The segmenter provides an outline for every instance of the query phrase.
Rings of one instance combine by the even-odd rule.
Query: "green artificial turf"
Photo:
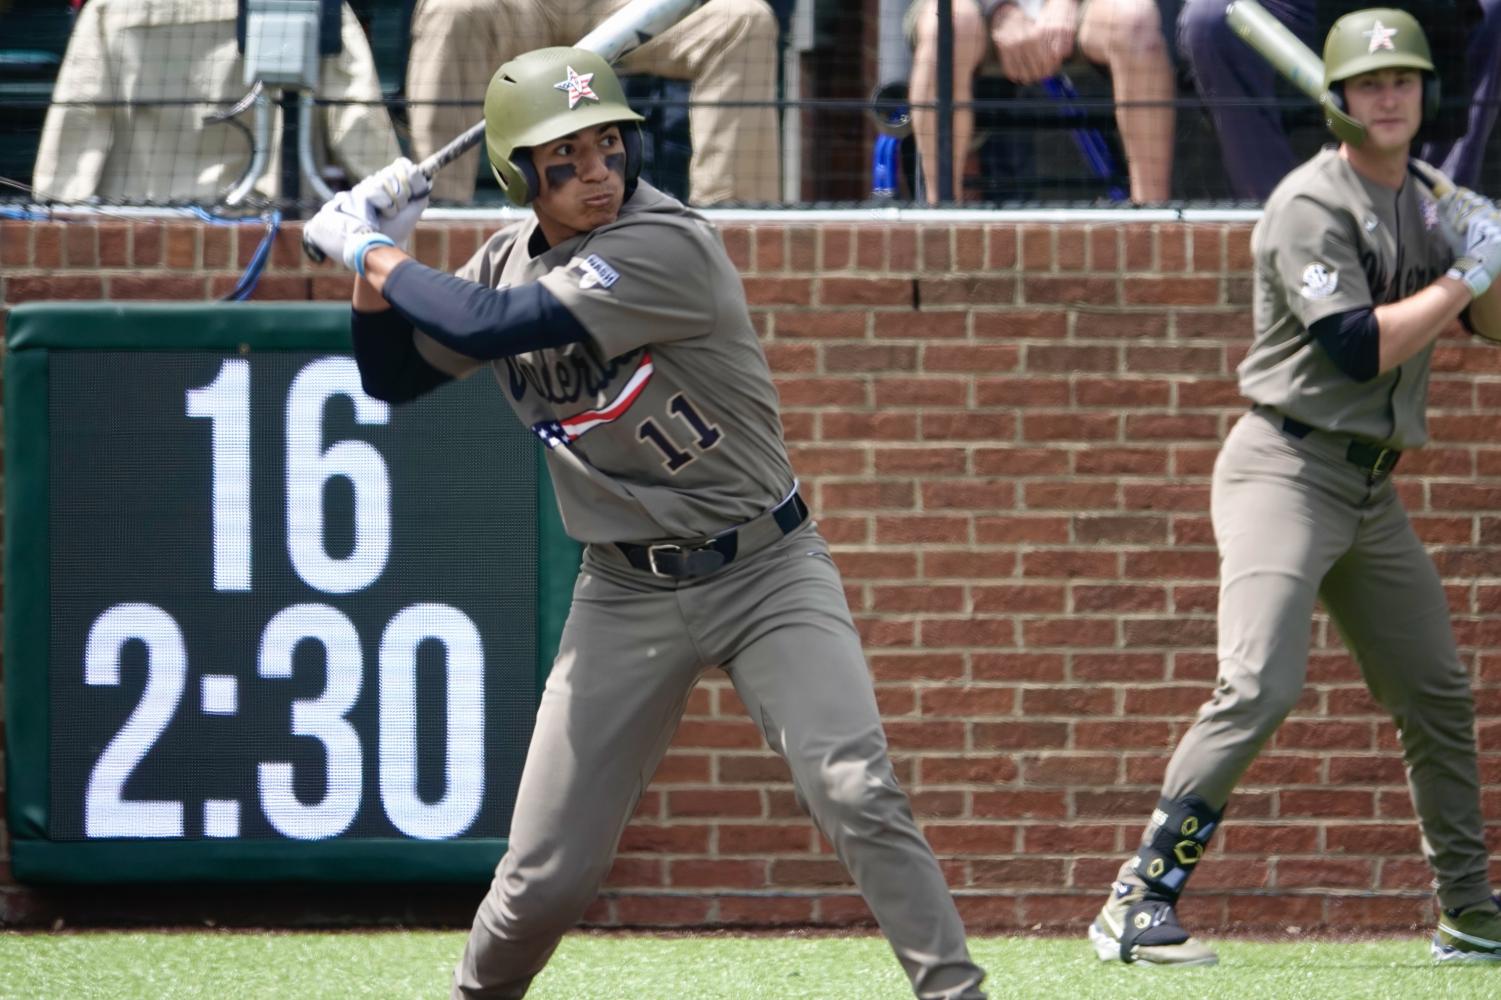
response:
[[[0,996],[8,1000],[251,1000],[442,999],[465,936],[457,931],[306,933],[204,931],[156,933],[0,933]],[[1501,966],[1435,966],[1428,958],[1426,942],[1415,938],[1344,942],[1220,941],[1220,966],[1173,970],[1100,963],[1082,938],[974,938],[973,956],[990,971],[988,986],[992,1000],[1200,1000],[1464,1000],[1501,997]],[[882,939],[866,936],[675,936],[570,934],[528,995],[529,1000],[903,1000],[912,996],[894,959]]]

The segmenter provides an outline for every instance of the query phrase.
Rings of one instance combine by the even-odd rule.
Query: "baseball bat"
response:
[[[1255,0],[1235,0],[1226,7],[1226,19],[1232,30],[1286,79],[1320,106],[1331,129],[1340,140],[1357,145],[1364,139],[1365,127],[1346,114],[1335,97],[1324,84],[1324,66],[1322,60],[1288,29]]]
[[[633,0],[602,22],[580,40],[575,47],[588,50],[602,56],[607,62],[614,63],[674,25],[708,0]],[[485,123],[481,120],[419,163],[420,172],[430,179],[441,169],[480,143],[484,137]],[[325,255],[316,246],[304,241],[304,252],[315,262],[323,261]]]
[[[675,24],[708,0],[634,0],[600,23],[574,46],[591,51],[613,64]],[[478,144],[483,139],[485,123],[482,119],[417,165],[426,177],[432,178],[436,172]]]

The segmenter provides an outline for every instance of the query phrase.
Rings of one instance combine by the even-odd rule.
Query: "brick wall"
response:
[[[823,530],[834,543],[874,674],[899,772],[972,927],[1078,931],[1144,824],[1170,749],[1212,684],[1216,565],[1208,516],[1208,476],[1219,441],[1243,408],[1231,374],[1249,339],[1248,224],[997,224],[724,225],[725,242],[741,271],[781,390],[787,437]],[[1403,928],[1428,921],[1430,873],[1422,861],[1394,735],[1326,621],[1318,619],[1306,695],[1231,800],[1230,819],[1182,910],[1203,929]],[[656,925],[852,924],[869,920],[838,864],[799,811],[780,760],[766,750],[726,681],[711,678],[695,693],[675,744],[630,827],[593,922]],[[1399,486],[1447,584],[1463,656],[1476,678],[1491,847],[1501,847],[1501,389],[1501,353],[1455,334],[1436,353],[1430,449],[1404,459]],[[226,292],[253,251],[259,231],[143,222],[0,223],[0,307],[39,298],[202,298]],[[294,230],[282,232],[257,298],[342,298],[351,284],[342,271],[303,263]],[[478,223],[428,225],[418,236],[418,256],[437,267],[456,267],[483,238]]]

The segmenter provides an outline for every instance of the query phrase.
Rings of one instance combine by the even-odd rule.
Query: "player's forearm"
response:
[[[398,265],[413,258],[395,246],[376,246],[366,252],[363,260],[364,276],[356,285],[355,294],[357,298],[354,306],[364,311],[374,311],[379,308],[388,308],[390,304],[382,296],[386,280]],[[379,301],[378,305],[373,304],[368,308],[362,306],[358,300],[362,286],[366,286]]]
[[[1471,294],[1462,282],[1446,277],[1442,277],[1415,294],[1397,302],[1379,306],[1374,310],[1380,331],[1380,371],[1384,373],[1395,368],[1421,351],[1431,343],[1455,320],[1471,301]]]

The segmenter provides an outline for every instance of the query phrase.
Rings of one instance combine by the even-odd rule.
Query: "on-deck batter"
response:
[[[1323,150],[1280,182],[1255,230],[1254,342],[1239,370],[1240,388],[1255,405],[1232,429],[1213,469],[1211,507],[1220,564],[1218,685],[1171,757],[1157,806],[1137,854],[1125,864],[1089,934],[1100,959],[1188,965],[1213,963],[1216,954],[1182,929],[1173,908],[1221,818],[1234,786],[1302,694],[1315,601],[1321,598],[1376,697],[1397,722],[1426,857],[1436,873],[1442,913],[1433,945],[1435,958],[1501,959],[1501,919],[1488,880],[1469,678],[1457,652],[1441,580],[1407,518],[1390,476],[1402,451],[1426,442],[1425,407],[1433,342],[1457,317],[1490,336],[1501,334],[1501,296],[1489,288],[1501,267],[1501,221],[1488,201],[1463,189],[1436,201],[1421,192],[1409,144],[1438,101],[1427,42],[1415,19],[1398,10],[1375,9],[1349,14],[1334,24],[1325,45],[1326,80],[1368,132],[1363,142]]]

